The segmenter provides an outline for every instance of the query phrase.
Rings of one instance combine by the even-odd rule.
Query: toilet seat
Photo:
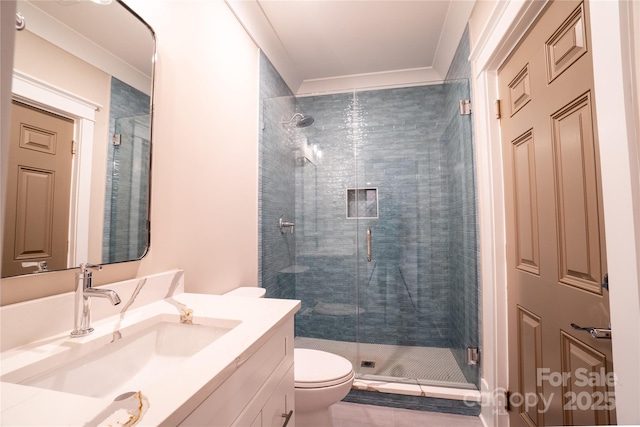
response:
[[[340,356],[323,351],[308,349],[300,349],[296,348],[294,351],[294,375],[296,388],[320,388],[333,386],[347,382],[353,379],[354,375],[352,364],[346,359]]]

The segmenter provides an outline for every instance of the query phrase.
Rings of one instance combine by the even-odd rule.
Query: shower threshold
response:
[[[295,347],[321,350],[340,355],[351,362],[356,373],[353,389],[405,395],[431,397],[476,402],[480,402],[480,394],[475,385],[467,381],[459,367],[450,349],[446,348],[402,346],[348,342],[304,337],[295,337]]]

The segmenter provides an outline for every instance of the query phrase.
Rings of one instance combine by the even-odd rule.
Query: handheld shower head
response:
[[[303,128],[308,126],[312,124],[315,120],[312,116],[308,116],[301,113],[295,113],[289,121],[283,122],[283,124],[293,123],[295,119],[298,118],[296,122],[295,121],[295,126],[299,128]]]

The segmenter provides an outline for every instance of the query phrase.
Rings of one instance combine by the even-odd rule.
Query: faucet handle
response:
[[[103,265],[99,264],[81,263],[80,266],[81,271],[84,272],[90,269],[97,269],[97,271],[101,271],[103,267]]]
[[[48,270],[48,263],[45,259],[41,261],[29,262],[22,262],[21,264],[23,268],[32,267],[34,266],[38,268],[32,272],[34,273],[47,272]]]

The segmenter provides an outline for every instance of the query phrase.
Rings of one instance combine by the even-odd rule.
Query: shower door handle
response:
[[[367,229],[367,261],[371,263],[372,257],[371,236],[371,229]]]

